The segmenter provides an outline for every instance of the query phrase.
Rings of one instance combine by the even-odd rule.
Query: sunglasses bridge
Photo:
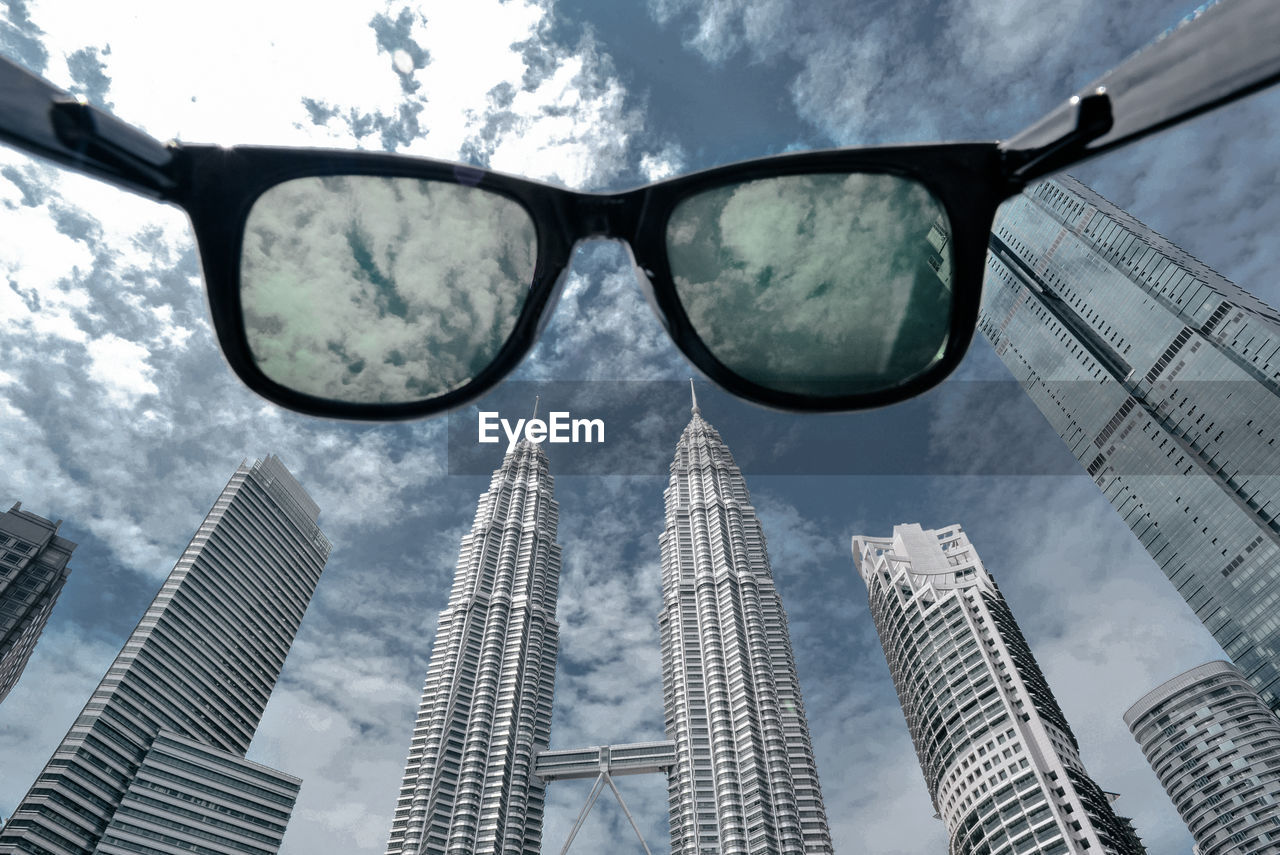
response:
[[[579,193],[566,190],[564,213],[568,220],[564,225],[574,244],[584,239],[598,238],[619,239],[629,243],[633,241],[644,214],[644,198],[647,194],[642,189],[616,193]]]
[[[668,335],[673,335],[673,325],[669,316],[657,299],[654,284],[655,272],[645,267],[637,257],[632,241],[618,234],[617,227],[602,217],[592,222],[580,221],[583,230],[570,247],[568,256],[551,286],[546,304],[541,308],[537,322],[535,338],[540,337],[547,327],[554,315],[560,299],[566,289],[568,279],[574,268],[574,259],[580,249],[608,244],[615,246],[625,257],[625,262],[619,265],[619,271],[629,265],[633,272],[636,284],[650,309],[657,318]],[[590,213],[586,216],[598,216]]]
[[[561,226],[566,236],[570,238],[565,259],[552,286],[548,301],[541,310],[536,329],[539,336],[550,322],[573,267],[573,259],[582,246],[609,242],[624,252],[646,301],[665,329],[670,332],[671,322],[656,298],[653,285],[654,272],[644,266],[636,254],[637,234],[647,206],[647,188],[617,193],[583,193],[565,190],[560,209]]]

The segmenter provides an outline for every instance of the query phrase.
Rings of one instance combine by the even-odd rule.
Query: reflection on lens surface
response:
[[[536,233],[531,219],[518,203],[487,191],[438,181],[364,176],[295,179],[273,187],[257,200],[247,220],[241,271],[241,297],[248,340],[255,361],[267,377],[296,391],[345,402],[398,403],[432,398],[465,385],[493,360],[511,333],[526,299],[536,261]]]
[[[832,396],[892,389],[940,360],[947,339],[951,306],[950,226],[941,203],[916,181],[884,174],[821,174],[757,180],[715,189],[687,199],[674,211],[666,232],[669,258],[681,304],[702,341],[723,364],[752,382],[778,390]]]

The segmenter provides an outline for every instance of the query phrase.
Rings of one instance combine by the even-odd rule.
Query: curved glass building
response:
[[[1007,367],[1181,595],[1270,708],[1280,709],[1280,453],[1280,311],[1271,308],[1074,179],[1056,175],[1003,204],[992,232],[979,326]]]
[[[1223,660],[1202,664],[1165,682],[1136,702],[1123,717],[1195,840],[1200,855],[1280,852],[1280,723],[1238,669]]]
[[[1083,853],[1134,855],[1145,852],[1129,822],[1113,813],[1109,796],[1090,778],[1081,762],[1078,745],[1001,593],[959,525],[931,531],[909,524],[896,526],[891,539],[855,536],[852,541],[855,566],[868,588],[871,611],[934,807],[949,831],[951,855],[987,855]]]

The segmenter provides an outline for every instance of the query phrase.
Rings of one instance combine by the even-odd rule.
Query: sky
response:
[[[0,0],[0,52],[162,139],[368,148],[456,160],[584,189],[612,189],[763,154],[845,145],[1009,137],[1119,62],[1196,5],[1165,0],[814,0],[658,0],[623,2],[342,3],[316,15],[313,4],[233,1],[201,5]],[[386,841],[438,612],[444,604],[459,544],[503,447],[473,445],[476,406],[442,417],[398,424],[349,424],[291,414],[245,390],[217,353],[192,236],[184,214],[0,147],[0,501],[64,522],[60,534],[78,543],[66,589],[22,679],[0,708],[0,816],[10,814],[82,707],[240,460],[278,454],[321,507],[320,525],[335,546],[248,756],[304,779],[282,852],[380,853]],[[1002,589],[1079,740],[1086,766],[1155,852],[1190,852],[1190,839],[1120,718],[1137,697],[1182,670],[1223,655],[1138,543],[979,338],[953,378],[918,401],[864,414],[793,416],[738,402],[699,380],[699,406],[744,466],[789,622],[836,851],[886,854],[946,851],[848,550],[850,535],[888,536],[896,523],[962,524]],[[642,380],[650,406],[618,429],[646,457],[578,458],[573,446],[550,447],[564,557],[558,615],[562,627],[551,744],[565,748],[663,737],[657,619],[664,469],[688,414],[687,378],[695,375],[643,299],[625,249],[601,242],[577,250],[565,292],[539,343],[493,399],[516,408],[586,388],[621,396]],[[1280,301],[1272,233],[1279,218],[1280,92],[1269,92],[1075,169],[1075,176],[1273,306]],[[619,782],[654,854],[667,851],[664,780],[634,777]],[[602,798],[571,851],[641,851],[619,811]],[[586,780],[550,786],[543,848],[558,852],[591,786]]]

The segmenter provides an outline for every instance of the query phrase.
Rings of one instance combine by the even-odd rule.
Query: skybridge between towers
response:
[[[595,782],[561,852],[565,855],[605,786],[610,788],[636,834],[645,852],[652,855],[613,778],[622,775],[659,774],[667,775],[677,762],[675,742],[670,740],[652,742],[634,743],[573,749],[544,750],[535,755],[533,773],[544,782],[593,778]]]

